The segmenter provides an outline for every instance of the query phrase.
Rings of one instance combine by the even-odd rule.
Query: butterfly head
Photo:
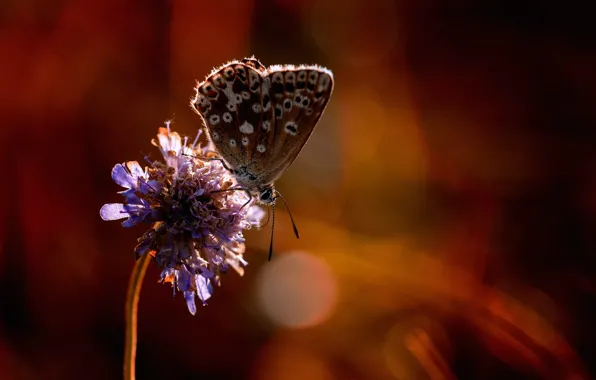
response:
[[[273,186],[271,185],[267,185],[259,190],[259,202],[265,205],[269,205],[274,203],[276,198],[275,194],[275,190]]]

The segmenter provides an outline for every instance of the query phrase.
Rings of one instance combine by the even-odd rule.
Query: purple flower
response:
[[[195,299],[196,295],[205,304],[213,292],[213,284],[220,285],[220,274],[232,266],[241,276],[246,262],[242,256],[245,249],[242,231],[259,225],[265,211],[254,205],[243,190],[231,190],[238,188],[237,183],[219,161],[211,161],[204,158],[213,148],[209,146],[202,147],[197,144],[201,131],[190,147],[186,138],[182,139],[178,133],[170,131],[169,122],[165,128],[159,128],[157,139],[152,140],[152,144],[160,148],[164,160],[152,162],[150,166],[144,169],[135,161],[118,164],[112,169],[112,179],[125,190],[118,192],[125,198],[123,203],[104,204],[99,213],[103,220],[117,220],[127,218],[121,223],[125,227],[131,227],[140,223],[152,225],[139,239],[135,251],[137,258],[146,254],[154,256],[157,264],[162,268],[161,281],[171,283],[173,287],[183,293],[189,310],[194,315],[196,311]]]

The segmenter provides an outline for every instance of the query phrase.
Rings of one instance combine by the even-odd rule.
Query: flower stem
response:
[[[135,365],[137,337],[137,317],[138,305],[142,283],[144,277],[149,263],[152,256],[147,252],[138,259],[134,267],[130,277],[127,293],[127,297],[125,305],[125,319],[126,323],[125,342],[125,347],[123,367],[124,380],[135,380]]]

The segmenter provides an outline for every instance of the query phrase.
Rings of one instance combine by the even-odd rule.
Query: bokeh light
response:
[[[515,2],[490,1],[322,0],[147,1],[93,0],[4,0],[0,9],[0,112],[4,123],[0,138],[3,169],[0,191],[0,379],[120,379],[124,328],[123,307],[136,239],[143,231],[101,221],[98,214],[101,205],[121,199],[109,173],[116,163],[160,155],[148,142],[166,119],[179,134],[194,138],[201,121],[188,105],[196,82],[227,61],[255,55],[265,64],[320,64],[334,71],[335,87],[328,109],[296,161],[275,184],[288,203],[301,235],[297,240],[283,203],[276,208],[274,260],[267,262],[271,225],[246,232],[245,275],[228,274],[207,305],[190,316],[182,300],[157,281],[159,269],[152,265],[148,269],[139,306],[138,378],[382,380],[469,379],[590,379],[596,377],[596,131],[594,22],[591,4],[535,1],[522,8]]]
[[[275,323],[285,327],[297,328],[317,325],[325,321],[331,313],[336,302],[337,294],[337,285],[331,268],[322,259],[304,252],[291,252],[280,255],[267,266],[262,267],[257,284],[259,301],[266,316]]]

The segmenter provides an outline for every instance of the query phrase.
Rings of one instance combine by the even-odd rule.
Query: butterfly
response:
[[[334,83],[332,71],[317,65],[277,65],[266,67],[255,58],[251,57],[236,61],[232,61],[212,71],[205,80],[197,84],[195,97],[191,101],[191,106],[202,119],[209,138],[225,166],[236,179],[239,185],[260,203],[273,206],[273,227],[275,200],[279,197],[285,202],[273,184],[288,169],[305,145],[326,108],[332,93]],[[292,219],[295,235],[300,236]],[[271,259],[273,240],[272,236],[269,255]]]

